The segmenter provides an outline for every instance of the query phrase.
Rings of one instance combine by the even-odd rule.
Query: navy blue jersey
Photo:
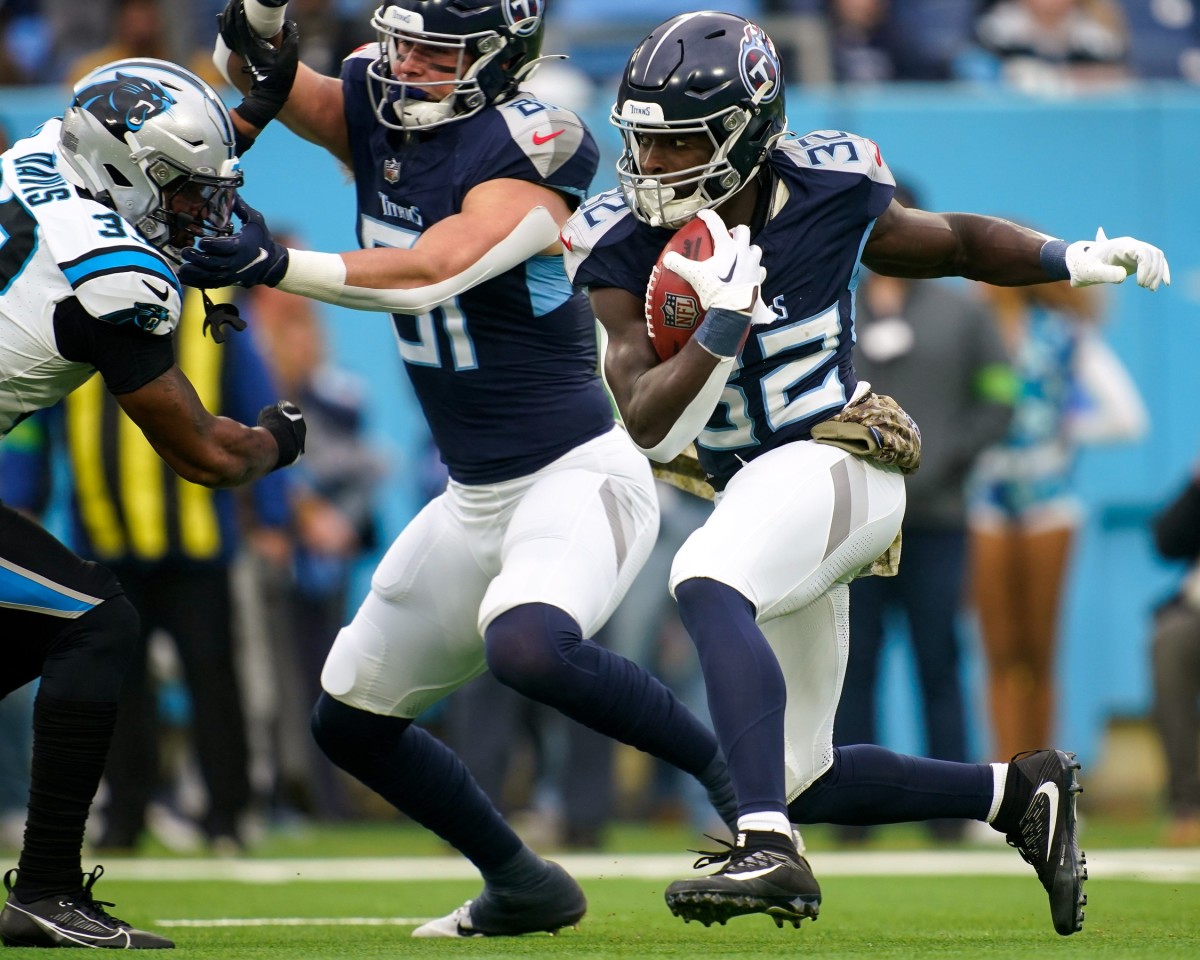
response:
[[[613,427],[613,411],[598,376],[594,320],[586,298],[568,282],[560,256],[536,256],[419,316],[392,315],[400,352],[436,443],[453,479],[468,484],[492,483],[527,475]],[[465,195],[475,186],[494,179],[516,179],[542,184],[581,202],[595,172],[599,153],[591,136],[574,113],[522,95],[457,122],[409,137],[378,124],[366,89],[365,70],[377,50],[373,44],[344,62],[342,76],[344,103],[358,204],[358,239],[362,246],[410,247],[426,228],[460,211]]]
[[[861,252],[876,218],[887,208],[895,183],[874,142],[842,131],[820,131],[779,141],[768,159],[775,186],[771,217],[752,240],[762,248],[766,276],[761,295],[777,316],[771,324],[755,325],[735,363],[721,399],[696,443],[701,463],[719,490],[744,462],[786,442],[809,438],[811,427],[842,409],[857,384],[851,357],[853,341],[853,292],[857,282]],[[589,199],[564,227],[567,269],[574,283],[583,287],[618,287],[643,299],[652,268],[673,231],[650,227],[635,218],[617,189]]]

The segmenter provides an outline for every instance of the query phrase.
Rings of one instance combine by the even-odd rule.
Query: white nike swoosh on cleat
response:
[[[741,881],[754,879],[768,874],[778,869],[782,864],[776,864],[761,869],[733,874],[725,874],[730,879]]]
[[[1059,790],[1056,784],[1052,782],[1045,782],[1035,792],[1034,796],[1045,795],[1050,803],[1047,837],[1046,842],[1046,861],[1050,861],[1052,853],[1051,847],[1055,831],[1058,814]]]

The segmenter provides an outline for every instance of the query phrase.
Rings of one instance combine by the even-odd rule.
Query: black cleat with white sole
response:
[[[791,839],[770,831],[746,831],[738,834],[737,843],[724,853],[703,855],[695,864],[698,869],[725,860],[719,872],[706,877],[675,881],[666,890],[665,899],[672,913],[688,922],[695,919],[708,926],[715,922],[723,925],[731,917],[762,912],[772,917],[780,928],[787,921],[797,928],[805,917],[817,920],[821,899],[820,888],[806,860],[799,855]]]
[[[490,936],[518,936],[529,933],[546,932],[553,935],[562,928],[576,926],[585,914],[587,905],[583,891],[565,869],[551,861],[546,861],[547,871],[545,878],[534,889],[517,893],[504,893],[486,888],[478,898],[467,901],[446,916],[428,922],[415,929],[412,935],[418,938],[470,938]]]
[[[1027,805],[1016,826],[1006,834],[1006,839],[1035,870],[1048,895],[1054,927],[1060,935],[1067,936],[1082,929],[1087,898],[1082,886],[1087,879],[1086,859],[1078,844],[1076,809],[1076,799],[1082,789],[1077,776],[1080,766],[1075,754],[1056,750],[1042,750],[1018,754],[1010,762],[1030,783],[1032,792]]]
[[[11,947],[110,948],[117,949],[167,949],[175,947],[172,940],[135,928],[104,910],[114,904],[93,899],[91,890],[103,873],[103,867],[97,866],[93,872],[83,875],[83,885],[80,890],[39,899],[28,903],[18,900],[13,891],[17,870],[9,870],[3,878],[8,897],[0,913],[0,941]]]

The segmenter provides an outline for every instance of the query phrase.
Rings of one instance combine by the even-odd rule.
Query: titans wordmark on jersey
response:
[[[399,350],[434,438],[454,480],[475,484],[497,482],[530,473],[613,426],[613,412],[597,375],[594,322],[587,300],[568,283],[561,256],[537,256],[418,316],[392,315]],[[522,95],[463,120],[409,138],[376,122],[365,84],[365,68],[377,51],[373,44],[346,59],[341,76],[358,205],[358,233],[361,246],[411,247],[426,228],[461,211],[464,198],[473,187],[494,179],[516,179],[541,184],[564,194],[574,204],[583,200],[597,165],[598,149],[576,114]]]
[[[61,121],[52,119],[30,138],[19,140],[0,157],[0,437],[28,414],[59,401],[101,368],[107,382],[124,390],[135,389],[171,363],[170,335],[180,315],[182,290],[169,263],[116,213],[82,194],[64,179],[59,167],[58,146]],[[103,335],[115,328],[126,328],[132,336],[125,360],[118,349],[95,347],[94,332],[80,327],[99,323]],[[64,355],[64,338],[74,346]]]
[[[701,463],[719,490],[742,464],[783,443],[809,437],[812,426],[839,411],[857,386],[850,353],[853,345],[853,299],[861,252],[875,220],[890,202],[895,182],[873,141],[842,131],[817,131],[778,142],[768,159],[775,191],[770,218],[752,240],[762,248],[766,276],[761,295],[777,316],[769,325],[755,325],[735,364],[719,402],[697,442]],[[613,190],[587,200],[563,229],[568,274],[581,287],[619,287],[641,299],[658,256],[673,231],[647,226],[632,215],[619,191]]]

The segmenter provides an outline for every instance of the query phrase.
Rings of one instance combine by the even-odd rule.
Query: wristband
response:
[[[278,458],[273,470],[293,464],[304,451],[305,444],[306,426],[301,413],[295,405],[287,401],[282,401],[274,405],[263,408],[258,415],[258,425],[269,432],[275,440],[278,448]]]
[[[693,337],[704,349],[715,356],[722,358],[731,358],[736,356],[740,350],[750,327],[751,316],[745,313],[721,308],[713,308],[708,311]]]
[[[1070,279],[1070,272],[1066,262],[1066,252],[1068,245],[1065,240],[1051,239],[1045,242],[1040,251],[1040,259],[1041,265],[1047,276],[1052,280],[1059,280]]]

